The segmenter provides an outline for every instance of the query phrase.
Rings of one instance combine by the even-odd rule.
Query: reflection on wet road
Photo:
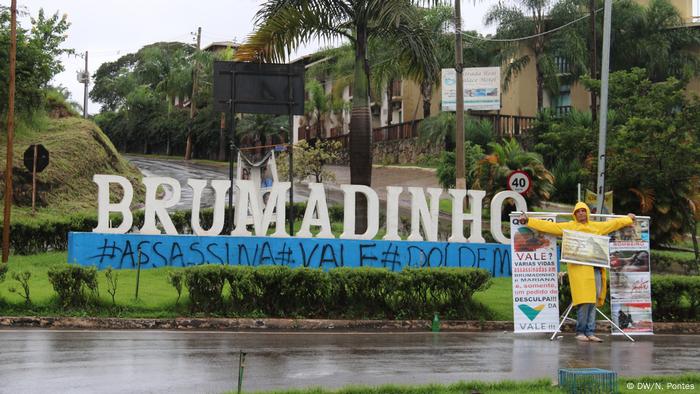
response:
[[[620,375],[669,374],[700,370],[700,336],[658,336],[640,337],[637,343],[605,336],[604,344],[578,343],[570,335],[559,341],[550,342],[545,335],[515,336],[511,333],[297,333],[271,332],[237,333],[230,332],[0,330],[0,391],[15,393],[38,392],[110,393],[137,392],[220,392],[236,389],[238,351],[247,352],[244,386],[246,391],[315,386],[338,387],[350,384],[376,385],[390,383],[405,384],[447,383],[462,380],[486,380],[548,378],[556,379],[557,368],[595,367],[616,370]]]

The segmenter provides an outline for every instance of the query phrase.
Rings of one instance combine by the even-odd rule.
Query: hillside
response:
[[[14,140],[13,178],[14,204],[12,219],[29,216],[31,212],[31,193],[32,173],[23,165],[23,153],[32,144],[40,143],[46,147],[50,154],[50,162],[47,168],[37,176],[37,218],[47,215],[58,215],[79,212],[89,212],[96,213],[97,203],[97,187],[92,181],[93,174],[118,174],[130,179],[135,189],[134,201],[141,201],[143,194],[140,172],[121,157],[111,142],[94,122],[77,117],[64,117],[59,119],[48,118],[41,121],[33,129],[21,128]],[[0,205],[4,205],[4,195],[5,181],[4,172],[6,156],[6,133],[1,136],[0,155],[2,162],[2,178],[0,178]],[[114,187],[111,195],[121,196],[121,189]]]

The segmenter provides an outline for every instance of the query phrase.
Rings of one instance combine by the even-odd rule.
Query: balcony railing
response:
[[[482,120],[487,119],[492,123],[495,134],[500,137],[514,137],[525,133],[534,126],[535,117],[531,117],[512,115],[490,114],[472,114],[471,116]]]

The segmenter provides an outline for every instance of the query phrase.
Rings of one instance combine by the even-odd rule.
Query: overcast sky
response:
[[[202,28],[202,48],[215,41],[235,40],[242,41],[254,30],[253,17],[263,0],[140,0],[18,0],[18,6],[35,16],[41,7],[47,14],[57,12],[67,15],[71,24],[65,46],[80,53],[89,52],[89,70],[91,74],[104,62],[114,61],[124,54],[131,53],[150,43],[165,41],[196,42],[195,34],[198,26]],[[76,72],[85,68],[83,59],[72,56],[63,59],[66,71],[55,77],[54,84],[66,86],[71,92],[73,100],[83,103],[83,85],[76,81]],[[481,32],[493,32],[481,24],[488,5],[483,1],[476,5],[471,1],[462,0],[463,26],[465,30],[477,30]],[[292,59],[310,53],[325,45],[314,41],[297,52]],[[89,103],[90,114],[99,112],[98,104]],[[22,27],[30,27],[29,20],[21,20]],[[10,0],[2,0],[3,4],[9,6]]]

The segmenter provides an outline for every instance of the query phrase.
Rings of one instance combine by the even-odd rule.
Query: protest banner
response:
[[[562,240],[562,249],[561,262],[589,265],[606,268],[610,267],[609,244],[609,237],[574,231],[564,230]]]
[[[651,284],[649,230],[649,219],[637,218],[632,226],[625,227],[611,234],[610,241],[610,287],[612,320],[626,333],[630,335],[648,335],[653,334],[653,325],[651,305]],[[613,334],[619,335],[620,333],[613,330]]]
[[[559,319],[558,277],[556,236],[538,232],[520,223],[517,217],[511,216],[511,250],[514,320],[514,333],[553,332],[557,330]],[[527,213],[542,220],[555,221],[555,216]]]

